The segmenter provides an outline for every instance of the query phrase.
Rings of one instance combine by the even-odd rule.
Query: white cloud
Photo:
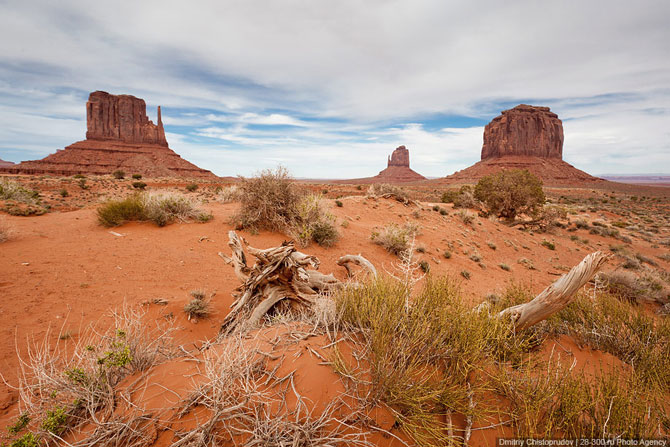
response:
[[[641,5],[630,1],[593,2],[481,1],[401,0],[390,2],[379,0],[326,2],[293,0],[270,2],[258,0],[202,1],[195,5],[177,1],[99,2],[38,0],[29,2],[8,1],[0,4],[0,121],[0,159],[12,148],[12,159],[18,162],[15,147],[45,153],[83,137],[85,93],[98,89],[144,97],[152,114],[161,103],[165,125],[187,127],[170,137],[171,144],[189,144],[186,150],[206,168],[210,162],[220,174],[248,173],[254,165],[284,160],[300,176],[356,177],[377,172],[394,146],[405,144],[410,148],[413,168],[425,175],[445,175],[478,160],[481,147],[481,127],[437,129],[424,123],[437,113],[490,119],[500,113],[501,103],[526,101],[551,107],[565,122],[565,159],[590,172],[635,170],[653,172],[670,165],[667,124],[670,105],[669,2],[650,0]]]

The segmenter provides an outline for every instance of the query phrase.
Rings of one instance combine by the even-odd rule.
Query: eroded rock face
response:
[[[1,159],[0,160],[0,167],[10,167],[14,165],[14,163],[13,162],[5,161]]]
[[[114,95],[101,91],[97,91],[90,94],[86,107],[87,115],[87,127],[86,138],[90,140],[112,139],[130,143],[168,145],[166,140],[161,117],[160,105],[158,109],[158,124],[154,124],[146,115],[146,105],[144,100],[130,95]]]
[[[548,107],[539,107],[522,104],[511,109],[503,111],[501,115],[493,119],[485,128],[483,145],[481,155],[482,160],[507,156],[530,156],[544,158],[562,159],[562,150],[564,137],[562,123],[556,114],[551,112]]]
[[[110,174],[118,169],[151,177],[217,178],[212,172],[203,169],[183,159],[168,147],[162,122],[160,106],[158,109],[157,125],[147,118],[145,101],[130,95],[112,95],[99,90],[90,94],[86,107],[87,117],[87,125],[86,140],[77,142],[40,160],[24,161],[16,165],[0,166],[0,172],[40,175],[45,174],[65,175],[82,174]]]
[[[395,149],[389,158],[388,157],[387,167],[395,166],[400,167],[405,167],[409,168],[409,150],[403,145]]]

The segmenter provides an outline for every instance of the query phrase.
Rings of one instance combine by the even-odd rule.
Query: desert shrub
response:
[[[37,191],[26,188],[17,182],[6,179],[0,179],[0,200],[12,200],[31,204],[36,204],[39,200],[39,194]]]
[[[430,269],[430,265],[427,261],[423,260],[419,261],[418,265],[422,272],[427,273],[429,273]]]
[[[555,243],[550,241],[544,240],[543,240],[541,244],[543,246],[553,251],[556,247],[555,248]]]
[[[254,177],[242,178],[238,187],[240,191],[239,196],[241,207],[238,213],[233,218],[241,227],[256,230],[287,231],[292,227],[298,213],[298,205],[304,193],[293,183],[287,168],[279,167],[275,170],[263,170]]]
[[[533,214],[543,205],[546,199],[542,187],[542,181],[527,170],[510,169],[486,176],[479,180],[474,191],[474,197],[485,204],[489,212],[503,218],[513,219],[519,214]]]
[[[185,187],[187,191],[192,192],[196,191],[198,189],[198,185],[195,183],[191,183],[187,185]]]
[[[335,203],[337,207],[343,207],[343,202],[339,200],[335,200]]]
[[[322,201],[321,196],[314,194],[308,194],[302,196],[299,200],[296,209],[296,214],[291,221],[291,225],[289,232],[301,245],[306,246],[312,241],[322,246],[327,247],[332,246],[337,240],[339,235],[336,229],[334,218],[331,214],[326,211]]]
[[[73,175],[73,178],[78,179],[84,179],[87,177],[83,174],[80,173],[78,174]]]
[[[142,199],[140,195],[134,195],[121,200],[111,200],[100,206],[97,210],[98,221],[102,225],[108,227],[118,226],[128,221],[143,220],[147,220],[144,210]]]
[[[400,202],[407,203],[409,202],[409,195],[406,190],[400,187],[388,184],[372,184],[368,189],[366,195],[368,197],[385,197],[392,198]]]
[[[8,427],[8,432],[11,434],[16,434],[23,430],[29,423],[31,419],[29,413],[22,413],[17,419],[17,421],[12,425]]]
[[[479,209],[479,200],[474,196],[474,192],[472,186],[468,185],[463,185],[459,190],[458,194],[454,198],[453,203],[455,208]]]
[[[577,219],[575,222],[576,227],[578,228],[585,229],[589,229],[590,227],[589,223],[584,219]]]
[[[136,194],[121,200],[111,200],[101,205],[97,210],[98,220],[101,225],[108,227],[118,226],[129,221],[151,221],[160,226],[164,226],[177,220],[185,222],[192,220],[205,222],[211,219],[211,215],[197,208],[193,201],[183,196],[172,193],[153,192]]]
[[[40,443],[40,438],[32,433],[26,433],[21,437],[13,441],[10,445],[10,447],[39,447]]]
[[[90,187],[91,186],[87,185],[86,180],[85,178],[81,178],[78,183],[78,185],[81,189],[86,190],[90,189]]]
[[[443,257],[446,259],[450,259],[452,256],[452,255],[451,251],[447,250],[446,249],[443,253]]]
[[[620,233],[618,229],[608,227],[603,224],[600,226],[595,226],[597,222],[593,222],[593,227],[589,231],[590,234],[600,235],[606,237],[620,238]]]
[[[458,214],[464,224],[469,225],[473,224],[475,220],[475,216],[472,214],[464,210],[460,210]]]
[[[424,287],[407,303],[408,292],[406,283],[383,278],[355,287],[347,287],[334,297],[343,328],[355,330],[364,338],[363,354],[370,365],[372,395],[388,404],[400,427],[420,446],[451,445],[447,421],[441,416],[450,411],[473,415],[469,400],[473,395],[482,396],[486,387],[471,381],[470,376],[475,369],[482,369],[497,362],[518,362],[531,346],[530,340],[512,334],[505,321],[490,318],[486,312],[474,312],[461,298],[460,290],[455,281],[444,278],[435,279],[427,277]],[[345,363],[340,356],[336,358],[341,367]]]
[[[456,198],[459,193],[459,191],[455,189],[450,189],[445,191],[444,191],[441,196],[441,202],[444,203],[454,203],[454,202]]]
[[[122,170],[117,170],[113,172],[112,175],[115,179],[124,179],[125,177],[125,172]]]
[[[502,270],[507,271],[511,271],[511,267],[507,264],[503,263],[500,263],[499,266]]]
[[[406,252],[409,248],[411,240],[414,237],[418,234],[418,226],[408,223],[403,226],[400,226],[394,223],[386,225],[380,232],[374,231],[371,235],[371,239],[374,243],[383,247],[390,253],[399,256]]]
[[[471,274],[470,272],[466,270],[462,270],[460,274],[461,274],[461,276],[467,280],[469,280],[471,278]]]
[[[9,240],[12,233],[10,226],[6,223],[4,218],[0,218],[0,243],[4,242],[8,240]]]
[[[210,315],[211,311],[209,301],[199,298],[193,298],[190,302],[186,304],[184,308],[184,312],[188,315],[188,319],[197,318],[205,318]]]
[[[619,298],[632,303],[649,302],[665,303],[670,302],[670,288],[660,279],[650,274],[638,276],[629,271],[616,270],[611,272],[604,272],[599,275],[604,281],[606,290],[611,294]]]
[[[64,198],[69,196],[69,194],[67,190],[65,189],[60,189],[59,191],[59,195]]]
[[[138,180],[142,179],[142,176],[143,175],[135,173],[137,174],[132,174],[132,178],[136,180]]]
[[[241,190],[237,186],[233,185],[228,187],[221,189],[217,192],[217,199],[223,203],[235,202],[240,200]]]
[[[132,183],[132,187],[136,189],[143,190],[146,188],[147,184],[144,182],[137,181]]]

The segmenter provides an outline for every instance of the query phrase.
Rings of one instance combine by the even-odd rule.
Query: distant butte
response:
[[[377,176],[359,179],[344,180],[339,182],[356,183],[400,183],[415,182],[425,180],[425,177],[410,169],[409,164],[409,150],[403,145],[395,149],[392,154],[388,157],[387,164],[387,168],[379,172]]]
[[[86,107],[87,125],[86,140],[77,142],[40,160],[22,162],[16,165],[0,166],[0,172],[24,174],[53,174],[58,175],[91,174],[105,175],[120,169],[135,174],[141,174],[147,177],[182,177],[217,178],[211,171],[204,170],[185,160],[168,147],[162,122],[160,105],[157,112],[157,125],[148,119],[144,100],[130,95],[114,95],[101,91],[90,93]]]
[[[549,108],[521,104],[509,110],[503,111],[501,115],[495,118],[485,127],[480,161],[472,166],[441,179],[433,181],[439,183],[475,183],[483,176],[505,169],[526,169],[541,178],[546,185],[576,185],[603,181],[584,172],[563,161],[562,154],[564,137],[562,123],[556,114],[551,112]]]

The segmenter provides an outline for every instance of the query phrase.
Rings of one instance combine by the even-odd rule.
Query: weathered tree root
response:
[[[320,264],[317,258],[297,251],[293,242],[284,242],[281,246],[262,250],[251,247],[233,231],[229,231],[229,245],[232,251],[231,257],[218,253],[226,262],[233,265],[235,273],[242,283],[238,290],[230,312],[223,321],[220,332],[225,335],[229,334],[239,329],[248,330],[258,326],[265,315],[276,305],[284,300],[302,306],[311,306],[319,294],[331,292],[345,285],[331,274],[325,275],[317,271]],[[599,251],[588,255],[579,264],[548,287],[528,303],[510,307],[500,312],[497,317],[510,317],[517,332],[536,324],[562,309],[573,301],[577,291],[593,277],[610,256]],[[337,261],[338,265],[345,267],[349,276],[354,275],[350,264],[356,264],[376,276],[377,272],[373,264],[360,255],[344,255]],[[252,267],[248,267],[243,242],[249,253],[257,259]]]
[[[248,330],[257,326],[270,309],[284,299],[299,305],[311,305],[319,294],[333,291],[343,286],[343,283],[331,274],[326,275],[317,271],[320,264],[316,257],[302,253],[296,250],[293,242],[284,242],[281,246],[262,250],[251,247],[233,231],[229,231],[229,240],[232,256],[228,257],[222,253],[218,253],[226,262],[233,265],[235,273],[243,284],[237,289],[240,293],[232,305],[231,311],[223,321],[220,332],[227,335],[238,329]],[[352,270],[348,264],[353,263],[365,268],[376,276],[376,270],[370,262],[360,255],[347,255],[337,261],[338,265],[344,266],[351,276]],[[243,242],[249,254],[255,257],[256,261],[253,267],[248,267]]]
[[[591,279],[608,259],[610,255],[597,251],[586,256],[578,265],[574,267],[566,274],[562,276],[529,302],[507,308],[499,313],[500,317],[509,315],[517,331],[525,329],[538,323],[564,308],[574,300],[577,291]]]

